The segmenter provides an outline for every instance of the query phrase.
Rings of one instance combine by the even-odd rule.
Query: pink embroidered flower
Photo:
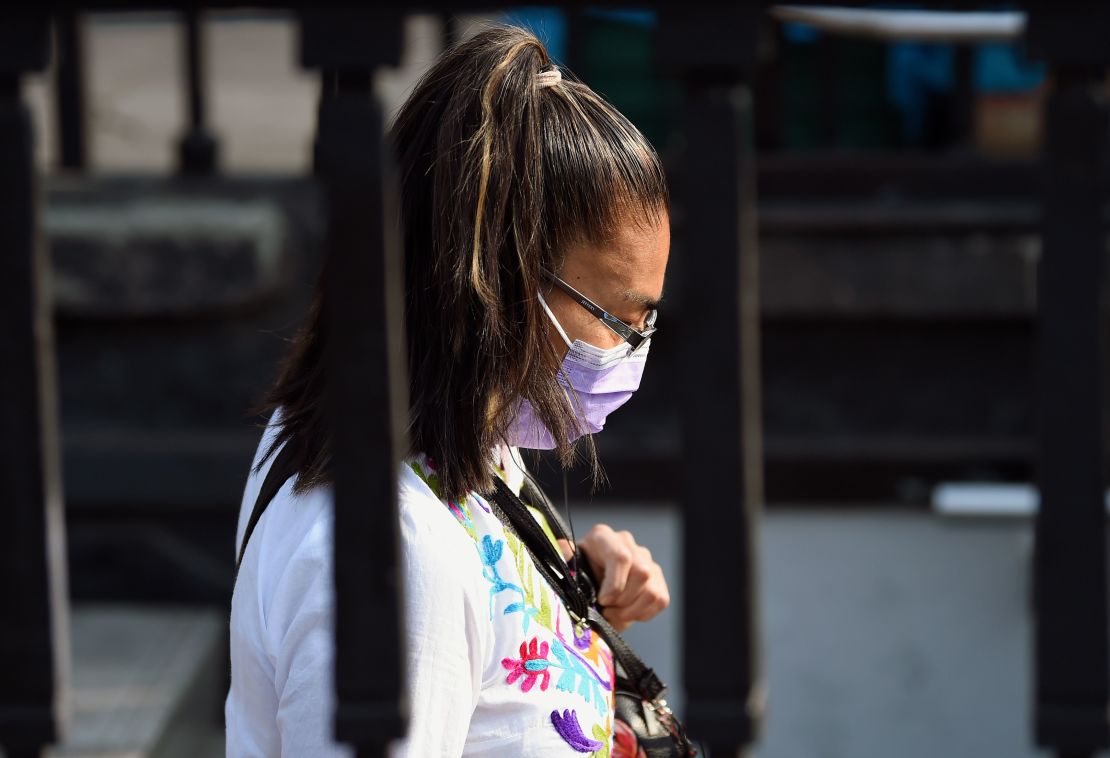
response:
[[[506,678],[506,683],[512,684],[522,677],[521,692],[529,692],[539,679],[541,691],[546,691],[550,683],[549,663],[547,657],[549,650],[548,642],[539,643],[538,638],[533,637],[530,642],[526,641],[520,644],[520,659],[504,658],[501,663],[509,672]]]

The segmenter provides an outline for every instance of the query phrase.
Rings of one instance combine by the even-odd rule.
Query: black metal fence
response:
[[[685,528],[685,686],[689,729],[716,755],[730,755],[755,743],[764,714],[755,572],[761,481],[752,91],[761,3],[728,8],[689,2],[678,10],[666,5],[661,18],[661,55],[682,85],[683,178],[675,197],[685,216],[686,371],[682,401],[681,505]],[[401,656],[379,655],[402,644],[397,608],[396,544],[388,532],[374,535],[365,502],[394,508],[395,466],[403,446],[404,385],[400,357],[399,259],[388,154],[382,147],[383,112],[370,84],[374,70],[399,58],[400,16],[387,8],[311,8],[299,12],[302,63],[322,76],[314,170],[327,202],[326,267],[336,309],[333,338],[347,360],[333,367],[329,398],[336,442],[337,736],[364,755],[379,754],[405,727],[399,706]],[[1043,505],[1037,523],[1036,740],[1064,755],[1088,755],[1110,744],[1108,724],[1107,604],[1102,425],[1104,174],[1108,118],[1104,81],[1110,13],[1099,4],[1049,7],[1031,6],[1027,39],[1051,67],[1055,86],[1048,108],[1041,224],[1045,258],[1040,271],[1040,465]],[[58,738],[58,648],[65,645],[64,567],[55,551],[62,542],[57,435],[48,315],[39,283],[42,261],[32,155],[34,132],[20,82],[47,66],[50,17],[5,11],[0,16],[0,344],[1,493],[8,519],[0,534],[0,573],[10,597],[0,629],[0,742],[11,756],[32,755]],[[85,164],[81,52],[73,9],[58,7],[53,18],[58,50],[59,139],[62,166],[77,170]],[[217,171],[218,144],[206,125],[202,29],[196,8],[186,8],[189,127],[180,145],[180,170],[188,174]],[[706,654],[722,646],[717,629],[733,630],[727,657]],[[694,326],[735,324],[731,345],[716,332]],[[366,654],[398,665],[371,673]],[[718,358],[708,370],[691,359],[712,351]],[[390,420],[377,427],[352,421],[370,417]],[[734,593],[729,602],[720,602],[721,587]]]

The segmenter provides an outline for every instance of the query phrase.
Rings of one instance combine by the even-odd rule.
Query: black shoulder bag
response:
[[[495,477],[495,490],[487,497],[494,511],[505,527],[517,535],[531,556],[537,568],[560,597],[576,621],[585,620],[603,637],[613,653],[616,675],[614,691],[616,720],[623,721],[636,738],[638,750],[647,758],[690,758],[699,754],[686,735],[684,728],[671,711],[662,697],[666,687],[603,616],[596,604],[596,581],[586,560],[573,567],[573,577],[568,574],[568,565],[524,504],[501,479]],[[545,495],[537,488],[526,485],[522,492],[544,515],[557,538],[571,539],[565,525]]]
[[[537,568],[560,597],[576,621],[585,621],[601,634],[613,653],[616,675],[614,690],[616,720],[624,722],[637,740],[637,747],[646,758],[691,758],[699,754],[662,697],[666,687],[601,614],[596,605],[596,581],[585,561],[575,568],[573,579],[567,572],[569,567],[525,505],[499,478],[495,477],[495,490],[488,498],[494,512],[505,527],[516,535],[528,551]],[[292,455],[288,443],[277,452],[264,480],[246,526],[236,566],[236,573],[243,559],[250,538],[263,512],[286,481],[296,473],[292,466]],[[545,516],[557,538],[570,539],[569,531],[545,495],[537,488],[526,485],[525,494]]]

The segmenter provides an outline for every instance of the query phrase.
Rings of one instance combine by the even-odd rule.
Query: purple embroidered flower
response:
[[[506,658],[501,661],[503,668],[510,670],[505,683],[512,684],[523,676],[524,680],[521,685],[521,692],[529,692],[539,678],[541,691],[546,691],[550,683],[549,663],[547,657],[549,650],[548,642],[539,643],[537,638],[533,637],[530,642],[522,642],[520,648],[521,659]]]
[[[577,627],[573,629],[574,644],[577,649],[584,651],[590,649],[592,635],[589,627],[584,625],[583,624],[581,636],[578,633]]]
[[[586,737],[578,720],[576,710],[564,710],[561,715],[557,710],[551,712],[551,721],[555,728],[563,739],[575,750],[582,753],[594,752],[604,747],[604,743]]]

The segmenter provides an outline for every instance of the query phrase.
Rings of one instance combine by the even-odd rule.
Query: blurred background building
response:
[[[961,45],[853,38],[767,17],[760,31],[760,66],[754,83],[766,512],[761,527],[760,576],[769,706],[759,757],[1033,756],[1029,507],[980,507],[1028,500],[1026,491],[997,486],[1032,482],[1035,277],[1038,254],[1035,157],[1040,151],[1044,73],[1014,41]],[[203,15],[209,125],[218,142],[219,182],[173,178],[185,120],[181,18],[172,14],[90,13],[77,17],[86,89],[86,164],[82,172],[60,168],[54,74],[31,80],[44,191],[43,221],[52,259],[73,621],[75,744],[56,748],[56,755],[221,755],[227,619],[239,498],[264,419],[251,413],[304,312],[320,261],[321,206],[308,178],[320,85],[296,63],[296,25],[281,13],[212,11]],[[593,495],[574,473],[568,479],[574,524],[583,531],[598,519],[633,531],[681,586],[681,515],[675,504],[680,439],[674,388],[679,347],[666,338],[683,316],[681,280],[685,255],[678,233],[658,343],[633,409],[615,415],[598,443],[613,486]],[[495,16],[533,27],[562,61],[627,114],[656,143],[674,177],[682,174],[674,112],[682,92],[657,64],[658,19],[652,12],[527,8]],[[413,15],[406,18],[403,63],[375,83],[394,109],[448,40],[465,35],[488,17]],[[668,682],[680,683],[682,597],[669,611],[627,635]],[[549,462],[534,463],[553,493],[564,487]]]

